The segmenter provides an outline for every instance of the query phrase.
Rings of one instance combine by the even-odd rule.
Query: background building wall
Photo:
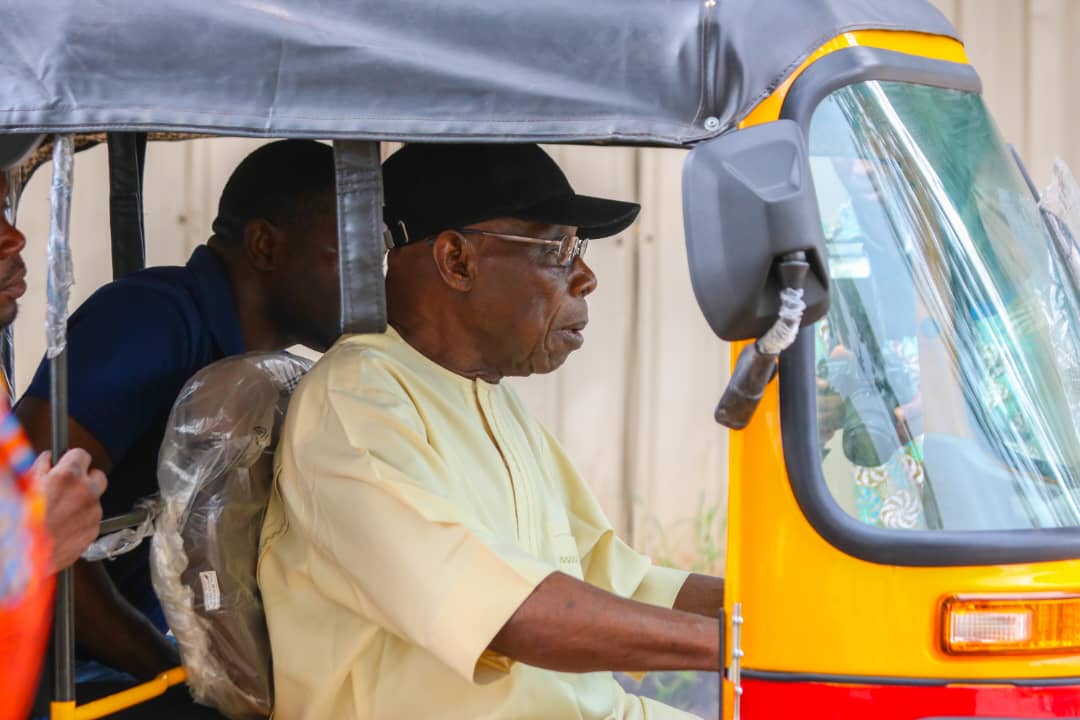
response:
[[[580,192],[640,200],[644,207],[640,221],[621,237],[591,244],[588,259],[600,278],[584,346],[557,374],[513,382],[560,439],[598,494],[616,527],[659,560],[703,570],[720,570],[726,481],[727,434],[713,423],[711,414],[728,376],[729,350],[709,332],[696,306],[689,283],[681,226],[681,169],[684,150],[577,147],[550,148]],[[1080,3],[1075,0],[937,0],[937,4],[958,26],[984,82],[986,96],[1005,137],[1017,147],[1039,185],[1046,184],[1053,159],[1059,155],[1080,169],[1080,141],[1071,130],[1078,86],[1072,75],[1080,52],[1072,40],[1080,31]],[[145,191],[149,263],[178,265],[208,236],[217,198],[230,171],[258,142],[238,138],[155,144],[149,148]],[[76,276],[72,308],[109,279],[107,164],[103,147],[77,157],[72,230]],[[17,323],[17,385],[24,388],[44,349],[44,265],[48,218],[48,167],[33,178],[19,211],[20,226],[27,232],[31,287]]]

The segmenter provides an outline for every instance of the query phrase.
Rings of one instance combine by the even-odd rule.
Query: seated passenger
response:
[[[338,289],[334,159],[332,148],[315,142],[290,140],[265,145],[248,156],[233,173],[222,194],[212,237],[194,252],[185,267],[152,267],[107,284],[92,295],[71,317],[68,334],[71,445],[88,449],[94,467],[106,472],[111,482],[102,499],[106,517],[128,512],[138,499],[157,492],[156,460],[168,416],[177,392],[196,371],[221,358],[250,351],[279,350],[298,343],[320,350],[328,347],[338,335]],[[139,548],[108,563],[75,563],[77,642],[83,656],[144,681],[180,663],[175,646],[164,636],[167,629],[151,585],[146,542]],[[49,448],[49,373],[43,361],[17,410],[37,450]]]
[[[610,671],[719,670],[722,580],[655,566],[616,537],[597,501],[558,444],[502,379],[554,371],[581,345],[596,277],[584,261],[585,239],[615,235],[633,223],[639,209],[635,204],[577,196],[551,158],[535,145],[408,145],[384,163],[385,219],[393,238],[386,283],[390,327],[385,334],[343,336],[310,372],[293,395],[278,452],[278,476],[263,528],[259,577],[273,654],[276,719],[283,720],[394,718],[685,718],[684,712],[624,693]]]

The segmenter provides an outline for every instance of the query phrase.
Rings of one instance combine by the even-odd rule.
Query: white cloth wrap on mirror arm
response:
[[[780,291],[781,305],[776,323],[757,342],[758,349],[761,353],[769,355],[777,355],[794,343],[799,331],[806,305],[803,299],[803,290],[787,288]]]

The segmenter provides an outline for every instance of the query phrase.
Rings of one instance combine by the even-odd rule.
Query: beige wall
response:
[[[659,559],[704,569],[719,569],[717,551],[722,542],[727,435],[712,422],[712,411],[727,377],[728,351],[708,330],[696,307],[689,284],[681,228],[680,178],[683,150],[560,147],[551,149],[580,191],[641,200],[645,208],[639,223],[621,237],[591,245],[589,259],[599,277],[599,289],[593,297],[586,345],[559,373],[516,383],[530,404],[561,439],[595,490],[618,528]],[[1016,145],[1041,186],[1048,179],[1051,162],[1058,153],[1080,169],[1080,140],[1072,130],[1071,113],[1078,85],[1071,75],[1078,58],[1072,39],[1080,29],[1080,3],[1076,0],[938,0],[938,4],[958,25],[986,87],[986,96],[1007,139]],[[149,260],[157,264],[183,262],[194,246],[206,238],[218,195],[230,169],[257,143],[245,140],[215,140],[151,146],[148,158],[146,204]],[[77,156],[73,231],[77,283],[73,293],[73,307],[109,277],[105,151],[98,149]],[[29,187],[20,210],[20,223],[30,237],[31,288],[17,324],[17,383],[24,386],[43,349],[43,275],[47,222],[48,168],[43,168]]]

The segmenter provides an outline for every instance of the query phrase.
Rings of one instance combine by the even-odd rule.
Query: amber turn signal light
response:
[[[1080,593],[1049,592],[1024,594],[958,595],[947,598],[942,603],[943,648],[948,653],[957,655],[1058,654],[1080,653]]]

